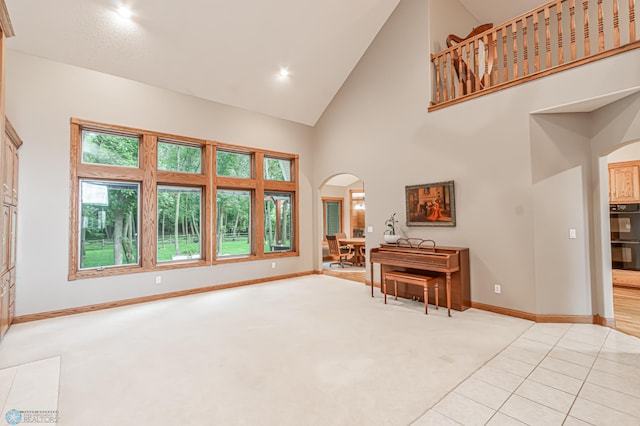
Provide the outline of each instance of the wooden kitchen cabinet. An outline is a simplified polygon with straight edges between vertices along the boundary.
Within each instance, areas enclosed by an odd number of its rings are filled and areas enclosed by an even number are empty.
[[[22,144],[22,141],[9,121],[5,119],[5,134],[3,139],[2,162],[3,169],[2,174],[2,213],[0,221],[1,242],[0,251],[0,341],[6,333],[15,316],[16,280],[17,225],[18,212],[17,208],[18,196],[17,186],[18,182],[18,169],[19,161],[18,150]]]
[[[640,203],[640,161],[628,161],[630,162],[609,163],[609,194],[610,204],[621,204]]]
[[[4,0],[0,0],[0,135],[2,139],[0,143],[0,186],[0,196],[2,208],[2,218],[0,222],[0,238],[2,242],[0,253],[0,341],[6,333],[15,315],[15,277],[15,269],[10,269],[10,263],[16,263],[10,251],[13,244],[11,232],[12,209],[16,209],[17,201],[17,150],[22,143],[15,130],[5,118],[5,42],[7,37],[11,37],[15,35]]]

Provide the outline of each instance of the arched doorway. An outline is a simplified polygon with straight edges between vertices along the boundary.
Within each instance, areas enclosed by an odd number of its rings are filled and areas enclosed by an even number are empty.
[[[365,235],[366,213],[364,182],[357,176],[346,173],[341,173],[328,178],[319,188],[322,210],[322,214],[319,221],[321,227],[322,243],[321,251],[322,257],[322,272],[326,274],[354,281],[365,282],[366,276],[364,249]],[[340,245],[349,247],[349,251],[345,256],[349,263],[340,264],[336,254],[331,252],[327,240],[327,235],[332,236],[336,235],[340,236]]]

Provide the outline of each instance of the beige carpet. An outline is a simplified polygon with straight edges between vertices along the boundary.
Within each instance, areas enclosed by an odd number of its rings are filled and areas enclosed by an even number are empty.
[[[327,276],[309,276],[300,278],[12,326],[0,348],[0,369],[60,355],[60,380],[58,414],[62,425],[212,425],[408,425],[530,327],[531,322],[471,309],[446,318],[446,310],[433,310],[425,317],[422,304],[406,300],[392,301],[384,306],[381,296],[371,299],[368,286]],[[40,407],[16,406],[23,410],[36,410]]]

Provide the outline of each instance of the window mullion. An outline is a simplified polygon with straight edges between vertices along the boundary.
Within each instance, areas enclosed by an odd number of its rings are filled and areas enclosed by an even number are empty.
[[[70,244],[69,267],[69,279],[73,279],[78,268],[79,260],[79,187],[78,166],[80,163],[81,132],[79,124],[71,124],[71,131],[70,174],[70,192],[71,196],[70,207]]]
[[[261,152],[256,152],[254,157],[256,186],[253,202],[255,206],[254,208],[253,227],[255,238],[255,253],[257,257],[264,257],[264,245],[265,241],[264,228],[265,221],[264,214],[264,154]]]
[[[141,219],[142,223],[141,236],[142,268],[146,270],[152,270],[156,264],[157,256],[157,184],[156,180],[157,176],[157,136],[146,134],[142,137],[141,161],[143,173],[141,204]]]
[[[215,187],[214,183],[215,169],[215,151],[214,147],[211,143],[207,143],[204,150],[203,157],[204,172],[207,177],[207,183],[203,192],[204,200],[203,199],[204,216],[202,220],[203,226],[202,230],[205,240],[203,243],[203,248],[205,252],[203,257],[210,265],[215,258],[214,243],[216,237],[215,232]]]
[[[80,163],[74,171],[80,178],[100,179],[104,179],[118,181],[122,180],[131,181],[142,181],[144,177],[144,173],[142,168],[127,168],[115,166],[89,165]]]

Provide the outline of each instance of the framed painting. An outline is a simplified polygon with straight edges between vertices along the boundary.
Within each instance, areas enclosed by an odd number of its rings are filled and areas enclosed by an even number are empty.
[[[435,226],[452,227],[456,226],[454,183],[453,181],[408,186],[405,187],[406,195],[406,222],[407,226]]]

